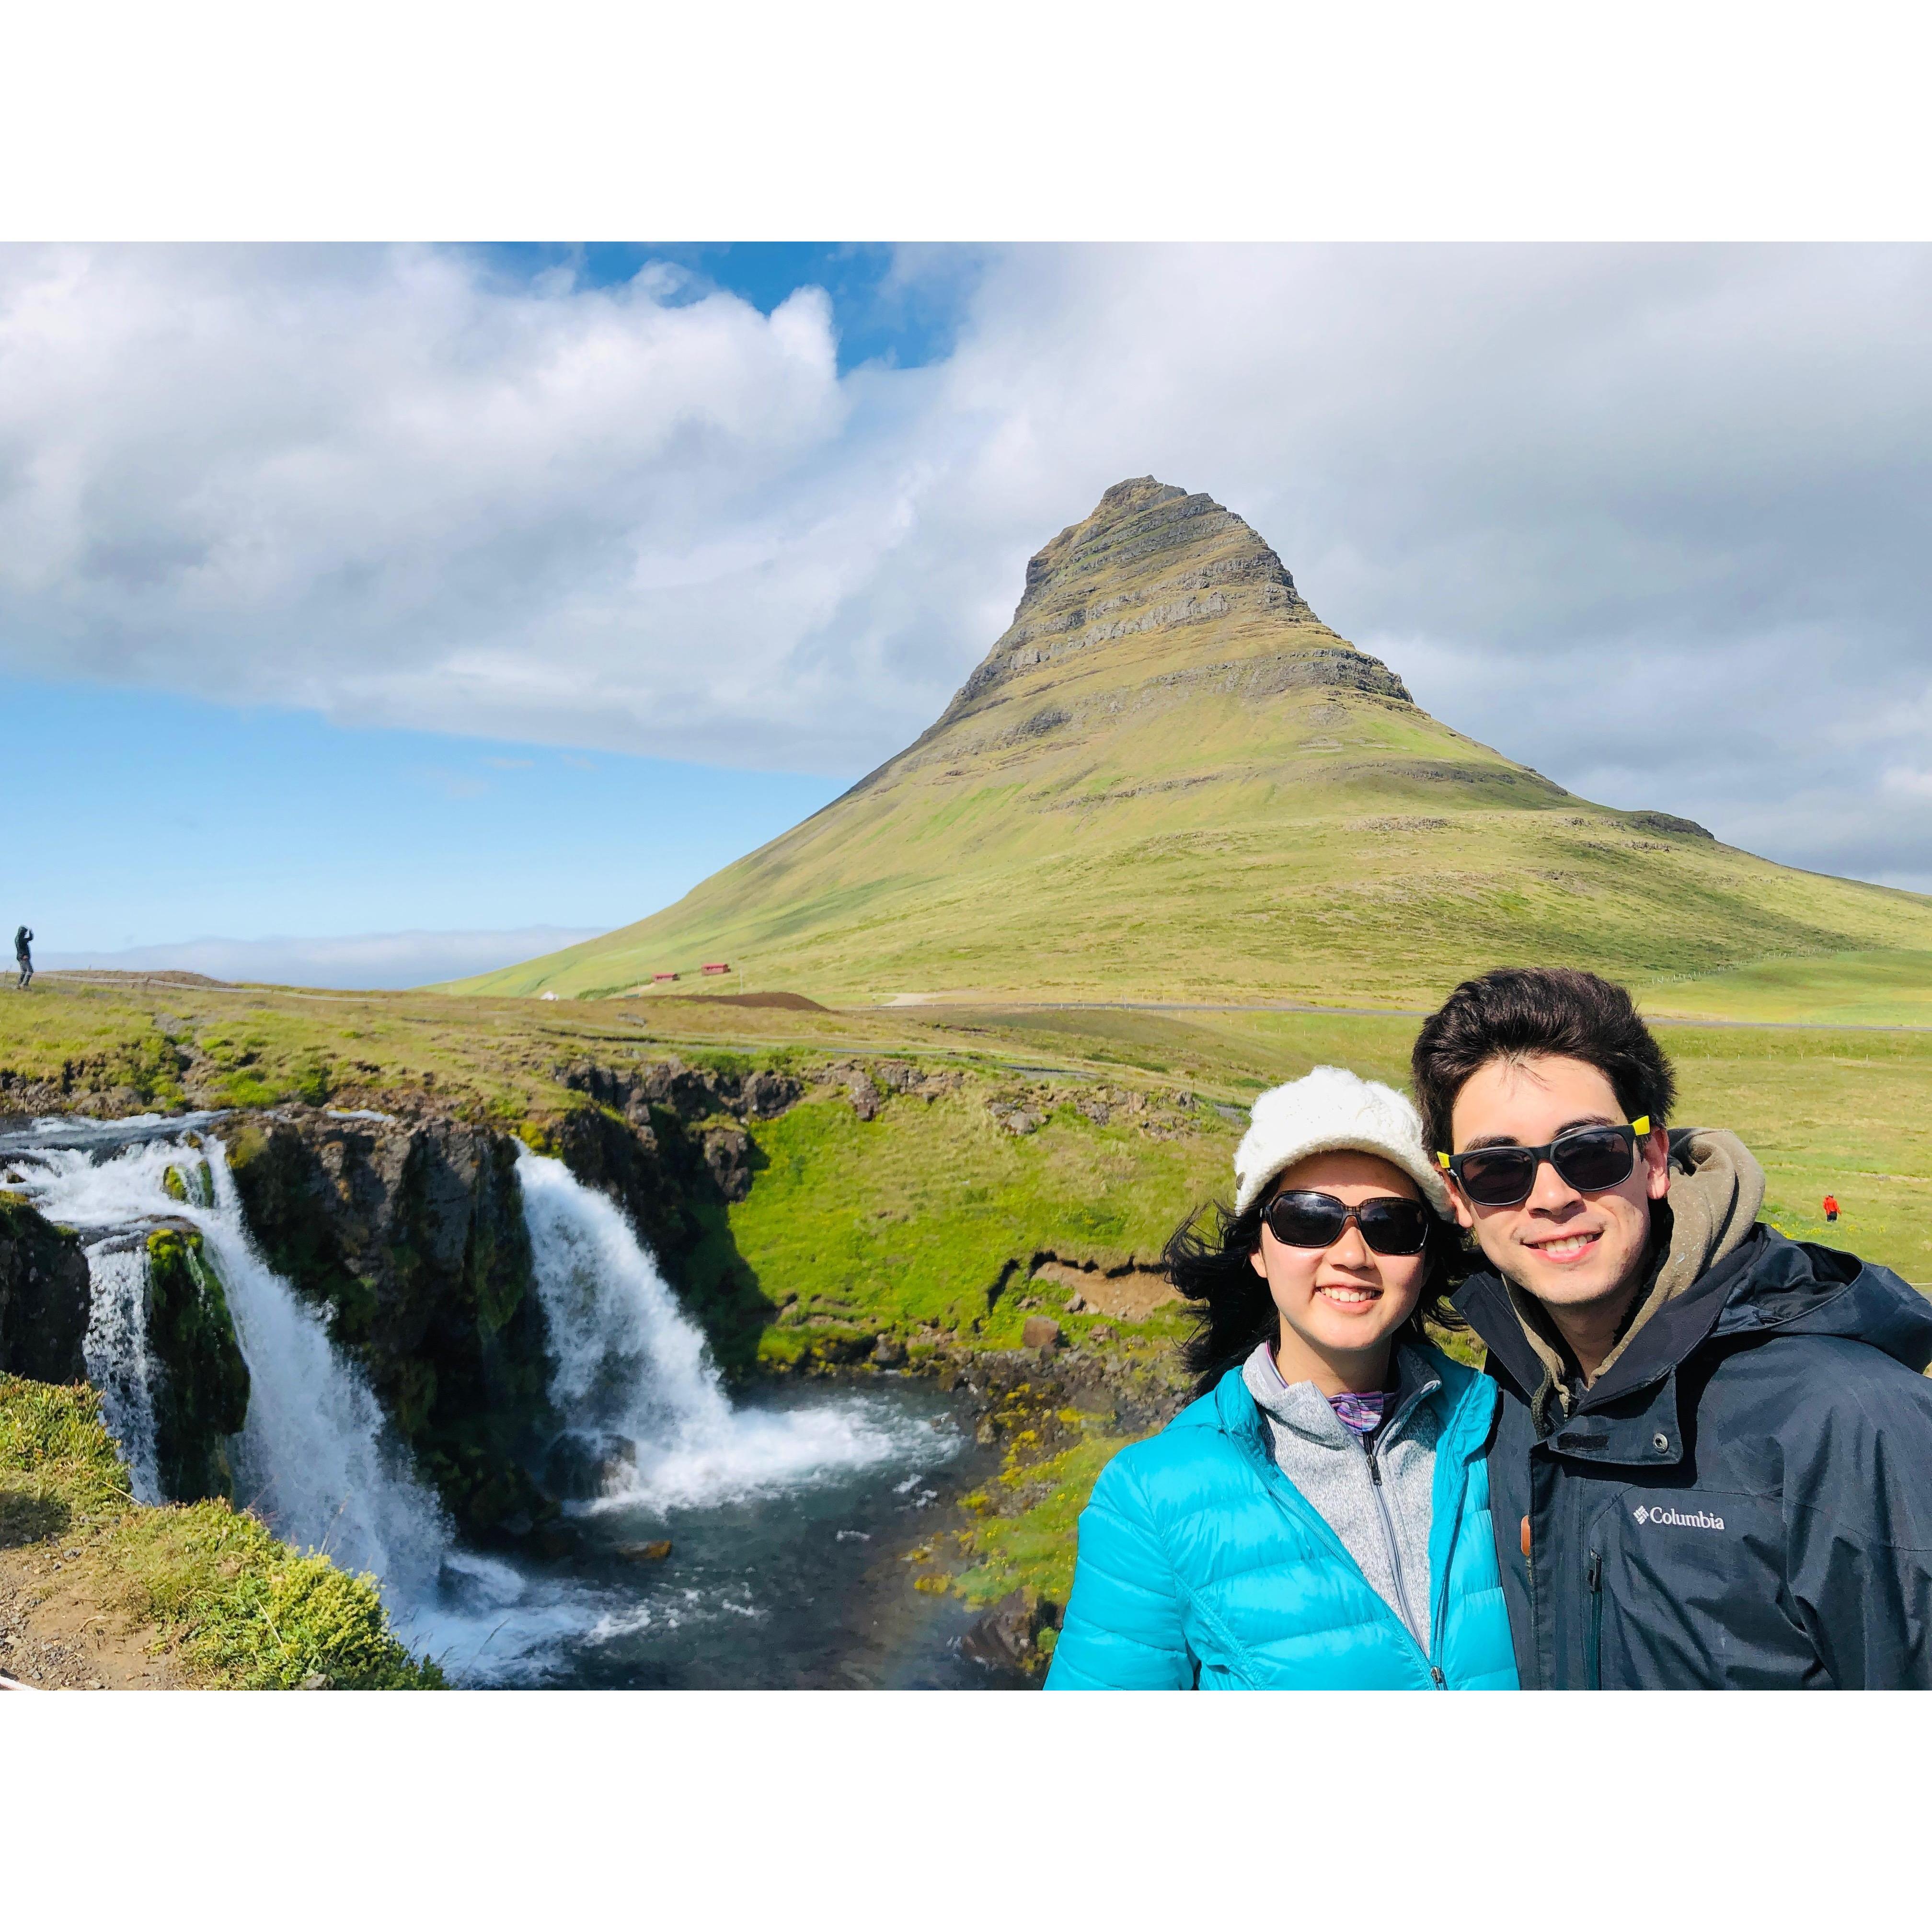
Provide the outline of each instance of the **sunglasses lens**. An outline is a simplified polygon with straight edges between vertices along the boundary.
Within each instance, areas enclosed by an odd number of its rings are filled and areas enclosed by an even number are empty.
[[[1493,1206],[1512,1204],[1527,1197],[1534,1180],[1535,1159],[1530,1150],[1518,1148],[1502,1147],[1467,1154],[1461,1157],[1458,1178],[1466,1195],[1473,1203]]]
[[[1559,1175],[1571,1186],[1582,1190],[1598,1190],[1617,1186],[1629,1178],[1634,1167],[1634,1150],[1630,1136],[1613,1129],[1585,1129],[1559,1139],[1552,1148],[1552,1159]]]
[[[1307,1248],[1326,1247],[1338,1239],[1346,1223],[1346,1211],[1341,1202],[1333,1196],[1313,1191],[1298,1190],[1280,1193],[1269,1204],[1264,1218],[1276,1239],[1288,1246]]]
[[[1335,1197],[1314,1190],[1295,1190],[1277,1196],[1268,1208],[1265,1219],[1276,1239],[1286,1246],[1306,1248],[1328,1247],[1340,1239],[1347,1223],[1348,1210]],[[1380,1254],[1403,1256],[1420,1252],[1426,1237],[1428,1210],[1420,1203],[1396,1198],[1380,1198],[1366,1202],[1355,1210],[1357,1222],[1366,1246]]]
[[[1390,1256],[1408,1256],[1420,1252],[1426,1238],[1430,1212],[1420,1203],[1400,1198],[1383,1198],[1365,1202],[1358,1210],[1358,1223],[1366,1244],[1377,1252]]]

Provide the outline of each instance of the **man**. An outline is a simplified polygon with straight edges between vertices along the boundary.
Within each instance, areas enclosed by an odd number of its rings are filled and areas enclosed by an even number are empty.
[[[20,974],[17,990],[26,990],[30,986],[34,970],[30,950],[30,945],[34,934],[23,925],[16,931],[16,957]]]
[[[1455,1298],[1484,1343],[1503,1397],[1489,1461],[1492,1517],[1521,1682],[1526,1688],[1932,1687],[1932,1387],[1919,1374],[1932,1358],[1932,1305],[1892,1272],[1820,1246],[1792,1242],[1757,1220],[1765,1179],[1741,1141],[1723,1131],[1666,1132],[1675,1089],[1670,1065],[1622,989],[1581,971],[1504,970],[1463,984],[1424,1026],[1413,1052],[1412,1079],[1430,1144],[1448,1170],[1455,1214],[1486,1262]]]

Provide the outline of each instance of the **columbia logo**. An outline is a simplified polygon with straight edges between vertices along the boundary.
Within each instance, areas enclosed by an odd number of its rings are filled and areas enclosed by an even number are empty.
[[[1687,1514],[1672,1509],[1638,1505],[1632,1512],[1634,1520],[1640,1524],[1648,1522],[1666,1526],[1722,1531],[1725,1526],[1722,1518],[1700,1509]]]

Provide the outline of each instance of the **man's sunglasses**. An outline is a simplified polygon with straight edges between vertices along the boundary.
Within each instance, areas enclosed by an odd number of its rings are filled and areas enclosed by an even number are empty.
[[[1542,1147],[1504,1145],[1472,1150],[1458,1155],[1438,1153],[1438,1162],[1456,1180],[1466,1198],[1474,1204],[1495,1208],[1517,1204],[1529,1197],[1539,1164],[1546,1160],[1562,1180],[1580,1192],[1595,1192],[1616,1186],[1628,1179],[1635,1168],[1638,1144],[1652,1130],[1648,1116],[1624,1125],[1588,1125],[1572,1130]]]
[[[1352,1220],[1369,1249],[1384,1256],[1411,1256],[1422,1251],[1426,1237],[1431,1210],[1418,1202],[1395,1196],[1372,1198],[1352,1208],[1328,1193],[1311,1190],[1286,1190],[1275,1196],[1264,1210],[1263,1220],[1279,1241],[1287,1246],[1306,1249],[1325,1248],[1338,1241]]]

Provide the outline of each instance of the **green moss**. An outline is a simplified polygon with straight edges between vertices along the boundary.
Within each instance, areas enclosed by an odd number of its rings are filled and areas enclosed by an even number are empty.
[[[1055,1455],[1030,1464],[1012,1459],[1000,1481],[1009,1486],[1045,1484],[1051,1489],[1045,1498],[1012,1515],[983,1514],[958,1539],[968,1566],[955,1580],[954,1588],[973,1604],[990,1604],[1024,1586],[1040,1598],[1064,1606],[1070,1592],[1077,1546],[1077,1520],[1102,1468],[1131,1438],[1094,1432]],[[981,1496],[982,1507],[997,1504],[997,1497]]]
[[[181,1502],[232,1494],[226,1439],[243,1427],[248,1408],[250,1378],[237,1342],[222,1283],[197,1232],[164,1228],[148,1237],[148,1325],[149,1346],[164,1369],[154,1397],[158,1471],[164,1492]]]
[[[971,1081],[958,1093],[935,1101],[890,1100],[875,1122],[862,1123],[843,1099],[810,1100],[750,1130],[763,1161],[748,1197],[728,1210],[731,1240],[769,1303],[796,1302],[799,1316],[860,1320],[903,1332],[926,1323],[971,1334],[989,1346],[1014,1346],[1027,1312],[1016,1307],[1016,1285],[1034,1253],[1044,1250],[1118,1266],[1156,1256],[1186,1210],[1222,1189],[1234,1133],[1217,1118],[1174,1139],[1156,1142],[1129,1126],[1098,1126],[1066,1106],[1034,1135],[1015,1138],[997,1126],[983,1105],[990,1088]]]

